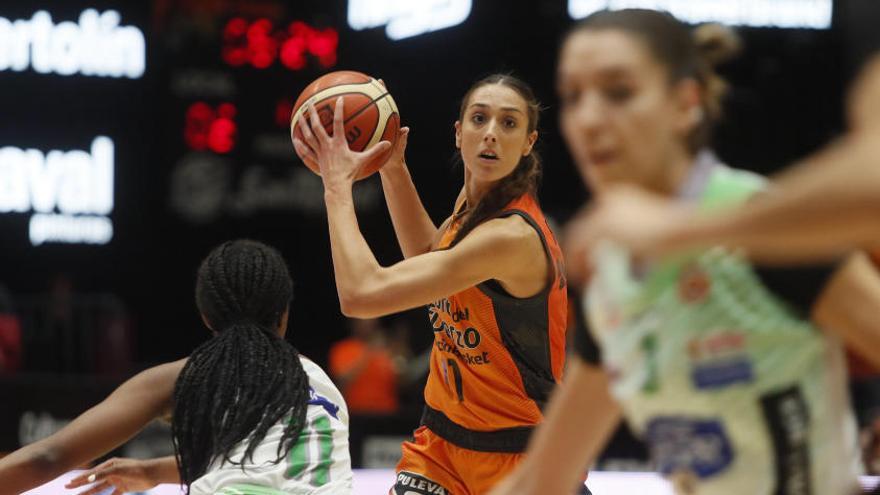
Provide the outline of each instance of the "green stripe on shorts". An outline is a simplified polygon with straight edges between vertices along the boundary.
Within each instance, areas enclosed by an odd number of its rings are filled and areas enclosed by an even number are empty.
[[[214,495],[287,495],[285,492],[266,487],[255,485],[239,484],[235,484],[219,489]]]

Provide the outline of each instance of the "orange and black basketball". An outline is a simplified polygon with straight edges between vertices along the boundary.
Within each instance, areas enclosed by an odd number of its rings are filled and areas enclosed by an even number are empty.
[[[400,125],[399,113],[395,102],[384,86],[375,79],[365,74],[354,71],[336,71],[325,75],[312,82],[301,93],[295,103],[291,119],[291,136],[302,140],[303,136],[300,128],[296,124],[298,116],[304,123],[309,119],[308,106],[314,105],[323,126],[327,133],[333,135],[333,118],[337,97],[344,97],[344,128],[347,142],[353,151],[363,151],[383,140],[395,143]],[[365,166],[359,175],[358,180],[364,178],[378,171],[390,157],[391,148],[387,151]],[[311,160],[299,156],[314,173],[319,173],[318,165]]]

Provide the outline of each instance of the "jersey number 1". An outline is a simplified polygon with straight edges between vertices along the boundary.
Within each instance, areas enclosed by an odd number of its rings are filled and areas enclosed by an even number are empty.
[[[319,416],[304,427],[297,442],[289,452],[289,467],[286,473],[287,479],[297,479],[316,487],[322,486],[330,481],[330,468],[332,464],[333,432],[329,418],[325,416]],[[317,458],[313,459],[315,453]]]
[[[453,359],[447,359],[447,367],[449,371],[453,375],[454,385],[457,396],[459,402],[463,402],[463,388],[462,377],[460,369],[457,362]]]

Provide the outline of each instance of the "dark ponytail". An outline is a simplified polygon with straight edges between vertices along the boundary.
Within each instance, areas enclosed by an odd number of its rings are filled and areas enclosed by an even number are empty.
[[[541,160],[539,154],[534,149],[527,155],[522,157],[514,171],[496,183],[481,199],[477,205],[469,205],[471,209],[463,218],[462,223],[453,241],[453,245],[458,242],[478,225],[494,216],[513,200],[527,193],[536,195],[541,175]],[[519,94],[526,103],[528,119],[527,133],[537,130],[540,110],[540,104],[528,84],[513,76],[506,74],[493,74],[474,83],[462,99],[459,119],[462,121],[471,96],[478,88],[488,85],[497,84],[511,88]]]
[[[245,454],[236,464],[243,464],[249,459],[270,428],[281,421],[285,421],[285,429],[278,447],[276,462],[280,462],[303,428],[308,400],[308,379],[295,348],[278,335],[277,330],[292,298],[292,282],[285,261],[275,249],[254,241],[240,240],[225,243],[213,250],[200,265],[196,287],[196,297],[198,308],[217,335],[196,349],[181,372],[175,387],[172,433],[181,481],[187,486],[206,473],[212,462],[233,462],[229,455],[239,443],[246,442]]]

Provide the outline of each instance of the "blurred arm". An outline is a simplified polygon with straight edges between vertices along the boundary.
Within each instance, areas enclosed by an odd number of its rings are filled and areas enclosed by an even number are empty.
[[[789,170],[777,178],[775,194],[756,201],[717,221],[701,220],[694,223],[679,236],[679,241],[710,244],[717,240],[743,246],[756,258],[785,261],[792,257],[812,260],[830,257],[843,251],[880,242],[880,121],[880,53],[866,63],[849,94],[847,104],[850,131],[843,139],[808,159],[807,163]]]
[[[328,188],[325,193],[335,278],[341,309],[346,316],[361,318],[377,317],[424,305],[490,279],[498,279],[503,285],[509,281],[538,280],[543,285],[549,269],[543,247],[536,231],[518,216],[490,220],[478,226],[451,249],[429,252],[406,259],[389,267],[380,266],[359,229],[350,189],[332,190]]]
[[[49,437],[19,449],[0,461],[0,495],[15,495],[52,480],[64,473],[109,452],[131,438],[152,420],[163,415],[171,406],[175,381],[186,360],[184,359],[149,369],[133,377],[124,383],[102,402],[85,412],[64,428]]]
[[[492,491],[490,495],[534,495],[574,493],[577,485],[581,483],[588,468],[596,459],[620,420],[621,414],[619,407],[610,394],[608,377],[604,371],[585,362],[577,356],[572,356],[572,367],[567,370],[563,381],[554,393],[547,408],[544,422],[538,427],[530,442],[525,459],[511,475]]]
[[[877,316],[880,308],[880,274],[864,253],[855,253],[835,273],[820,295],[814,307],[812,314],[814,321],[825,330],[840,336],[847,346],[874,365],[880,368],[880,320]]]
[[[811,158],[807,162],[780,176],[771,192],[728,213],[701,218],[679,224],[680,228],[666,239],[664,251],[697,245],[726,244],[744,248],[754,260],[774,263],[827,259],[846,251],[880,242],[880,133],[851,135]]]

